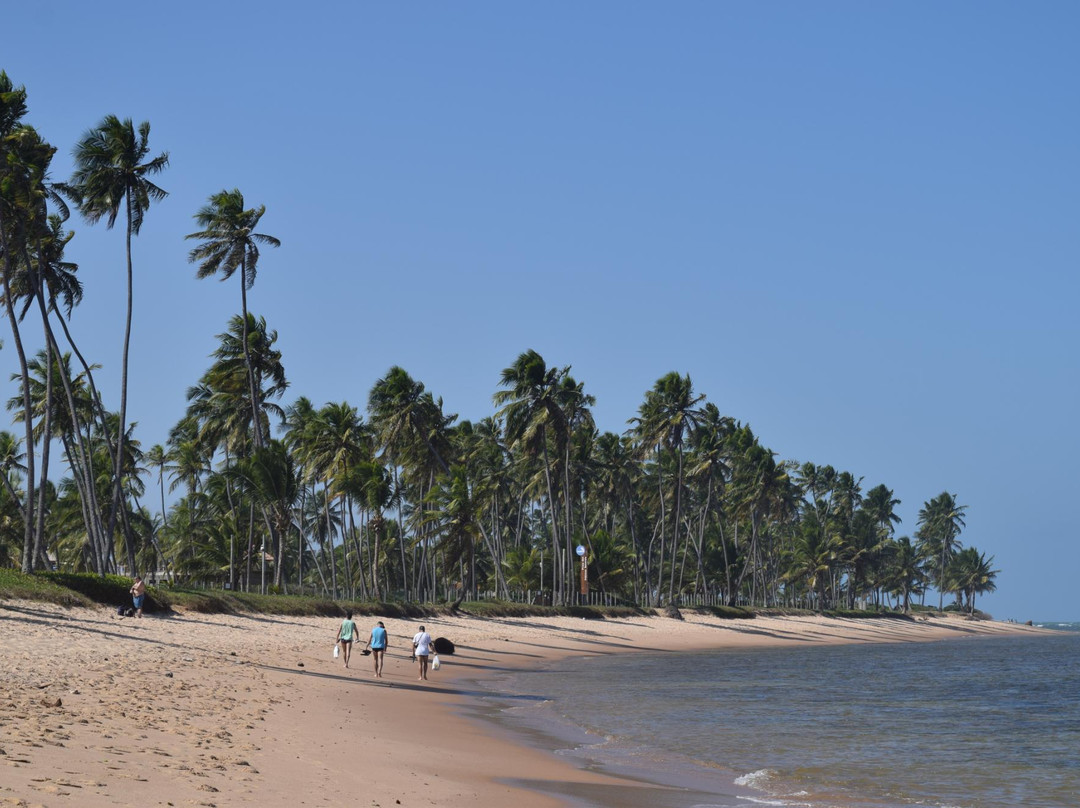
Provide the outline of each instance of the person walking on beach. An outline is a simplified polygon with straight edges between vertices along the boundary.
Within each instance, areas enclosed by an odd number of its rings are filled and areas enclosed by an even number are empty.
[[[339,628],[338,634],[336,640],[341,647],[345,667],[349,669],[349,664],[351,656],[351,650],[354,638],[357,633],[357,628],[353,619],[353,613],[351,610],[346,612],[346,617]]]
[[[136,575],[134,579],[134,583],[130,589],[133,601],[133,605],[139,618],[143,617],[143,604],[145,596],[146,587],[141,577]]]
[[[419,664],[419,680],[423,681],[427,681],[428,661],[431,650],[432,639],[430,634],[426,632],[425,627],[421,625],[418,633],[414,636],[413,641],[414,655]]]
[[[374,664],[374,670],[376,678],[382,678],[383,665],[385,652],[388,646],[388,638],[386,629],[382,621],[378,621],[376,626],[372,629],[366,646],[371,648]]]

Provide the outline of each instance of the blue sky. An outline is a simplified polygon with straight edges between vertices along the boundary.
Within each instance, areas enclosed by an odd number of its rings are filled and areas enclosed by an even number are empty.
[[[6,7],[0,68],[29,90],[30,122],[59,149],[54,176],[69,175],[71,145],[107,113],[151,122],[151,146],[172,156],[160,183],[171,195],[149,212],[134,248],[136,278],[129,410],[144,446],[163,442],[239,300],[238,282],[198,281],[186,259],[193,214],[216,190],[239,187],[249,203],[268,207],[260,227],[283,240],[280,250],[264,252],[248,305],[277,330],[291,387],[285,398],[365,404],[370,385],[394,363],[403,366],[465,419],[489,416],[500,370],[529,347],[572,372],[598,400],[594,412],[601,429],[622,431],[656,378],[678,369],[727,414],[748,423],[780,457],[831,465],[893,489],[902,502],[900,534],[912,534],[921,504],[946,489],[969,507],[962,541],[996,557],[999,591],[980,603],[1000,619],[1080,619],[1071,586],[1080,561],[1072,461],[1080,453],[1077,292],[1080,109],[1080,10],[1072,3],[493,3],[188,3],[116,16],[79,3]],[[124,287],[122,233],[76,221],[69,257],[79,263],[86,296],[72,323],[85,354],[103,365],[99,383],[118,406]],[[0,351],[0,379],[17,367],[11,345]]]

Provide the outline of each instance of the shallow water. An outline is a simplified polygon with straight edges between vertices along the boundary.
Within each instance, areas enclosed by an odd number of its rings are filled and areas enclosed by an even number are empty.
[[[972,639],[925,643],[715,651],[701,654],[627,654],[570,659],[544,668],[510,674],[492,684],[499,691],[531,697],[503,702],[496,693],[487,701],[489,714],[536,745],[556,749],[580,763],[686,789],[682,801],[665,796],[664,805],[725,806],[761,803],[784,806],[882,808],[918,805],[963,808],[1074,808],[1080,804],[1080,633],[1062,632],[1061,636]],[[622,805],[622,797],[590,792],[575,795],[581,805]]]

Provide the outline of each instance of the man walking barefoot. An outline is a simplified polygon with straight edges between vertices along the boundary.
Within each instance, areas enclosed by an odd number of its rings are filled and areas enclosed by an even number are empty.
[[[372,629],[369,638],[367,645],[371,649],[373,658],[375,676],[382,679],[384,656],[388,646],[388,638],[386,629],[382,621],[378,621],[377,626]]]
[[[423,681],[427,681],[428,661],[431,650],[432,637],[426,632],[425,627],[421,625],[418,633],[414,636],[413,643],[414,653],[419,665],[419,680]]]
[[[349,668],[349,664],[351,657],[351,651],[354,637],[357,633],[357,628],[355,623],[352,618],[354,614],[349,610],[338,631],[336,642],[341,646],[344,663],[345,668]]]

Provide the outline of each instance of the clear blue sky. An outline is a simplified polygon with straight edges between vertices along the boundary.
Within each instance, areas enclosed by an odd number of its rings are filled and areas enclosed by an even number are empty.
[[[197,281],[186,258],[193,214],[212,192],[238,186],[250,203],[268,206],[261,228],[284,243],[263,256],[249,306],[278,331],[291,388],[286,397],[365,404],[371,384],[394,363],[403,366],[465,419],[489,416],[500,370],[530,347],[586,383],[600,428],[621,432],[658,376],[678,369],[726,413],[747,423],[781,457],[830,465],[894,489],[907,535],[923,502],[948,489],[970,508],[961,541],[997,557],[999,591],[980,602],[998,618],[1080,619],[1073,591],[1080,553],[1074,508],[1078,441],[1080,189],[1080,7],[1071,2],[579,3],[234,3],[217,0],[109,12],[84,3],[7,4],[0,66],[29,91],[30,121],[59,149],[54,176],[68,177],[71,145],[106,113],[152,122],[151,147],[171,152],[171,166],[159,181],[171,196],[151,210],[135,244],[136,302],[129,411],[144,447],[166,440],[229,317],[240,309],[238,282]],[[86,354],[104,366],[99,382],[117,407],[123,324],[123,235],[76,221],[69,257],[79,263],[87,295],[72,324]],[[3,384],[16,364],[10,343],[0,354]]]

